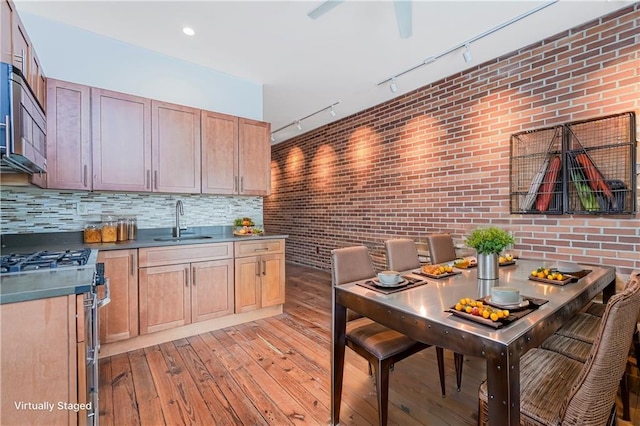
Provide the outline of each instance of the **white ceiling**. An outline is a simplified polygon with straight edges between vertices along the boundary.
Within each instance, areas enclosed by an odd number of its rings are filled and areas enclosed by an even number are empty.
[[[561,0],[532,15],[471,43],[472,60],[468,64],[462,59],[462,48],[397,78],[398,93],[391,93],[387,85],[378,83],[421,63],[548,2],[532,1],[413,1],[413,36],[405,39],[400,38],[392,1],[346,0],[316,20],[309,18],[306,14],[324,1],[49,1],[15,0],[19,10],[71,25],[259,83],[264,85],[264,120],[270,122],[275,130],[339,101],[334,119],[326,110],[303,121],[303,132],[355,113],[404,93],[629,5],[629,1],[579,1]],[[274,134],[278,143],[301,133],[295,126],[290,126]],[[189,38],[182,34],[183,25],[195,28],[196,36]]]

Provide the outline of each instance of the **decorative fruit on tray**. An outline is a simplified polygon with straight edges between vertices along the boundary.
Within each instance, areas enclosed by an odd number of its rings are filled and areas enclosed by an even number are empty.
[[[510,262],[513,260],[513,255],[509,254],[505,254],[505,255],[499,257],[499,263],[503,263]]]
[[[264,231],[262,227],[257,227],[252,219],[247,217],[242,218],[236,218],[234,221],[234,227],[233,234],[235,235],[242,236],[261,235]]]
[[[530,273],[532,277],[558,281],[562,281],[568,278],[561,273],[556,271],[550,271],[548,268],[539,267]]]
[[[420,270],[424,273],[434,275],[440,275],[453,272],[453,270],[452,266],[448,265],[423,265]]]
[[[252,219],[247,217],[242,217],[244,218],[236,218],[234,222],[234,226],[238,227],[243,226],[247,227],[250,226],[255,226],[255,225]]]
[[[509,315],[509,311],[492,307],[488,305],[484,305],[482,301],[478,301],[468,298],[462,298],[455,306],[455,310],[465,312],[472,315],[481,317],[495,322],[501,319],[507,318]]]

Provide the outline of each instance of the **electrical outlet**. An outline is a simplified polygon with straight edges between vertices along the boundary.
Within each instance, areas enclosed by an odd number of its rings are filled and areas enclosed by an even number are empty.
[[[76,211],[77,215],[87,215],[88,213],[88,211],[87,204],[79,201],[76,204]]]

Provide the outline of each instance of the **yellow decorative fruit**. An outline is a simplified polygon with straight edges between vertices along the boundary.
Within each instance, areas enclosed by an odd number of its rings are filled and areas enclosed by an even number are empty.
[[[508,310],[504,310],[502,311],[504,318],[507,318],[509,316],[509,312]]]
[[[499,319],[498,314],[494,312],[490,314],[490,319],[495,322],[496,321]]]
[[[466,306],[465,308],[465,312],[467,313],[471,313],[473,309],[471,306]]]
[[[461,311],[462,309],[462,304],[458,303],[455,305],[455,309],[458,311]]]
[[[484,319],[489,318],[490,314],[490,311],[486,309],[484,311],[483,309],[482,315]]]

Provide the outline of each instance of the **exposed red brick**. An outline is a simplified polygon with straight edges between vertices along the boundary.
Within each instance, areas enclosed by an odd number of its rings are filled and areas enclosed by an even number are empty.
[[[323,269],[329,269],[329,253],[333,248],[359,244],[368,245],[378,268],[384,263],[383,240],[404,235],[422,242],[429,232],[450,232],[458,244],[475,227],[494,224],[512,231],[517,239],[513,252],[524,257],[614,265],[622,275],[640,268],[640,218],[638,214],[601,217],[573,215],[511,215],[509,204],[510,134],[625,111],[640,113],[639,36],[640,6],[636,3],[624,9],[489,61],[275,146],[272,150],[272,178],[274,193],[264,199],[264,218],[267,231],[287,233],[287,259]],[[298,151],[298,165],[293,164],[294,149]]]

